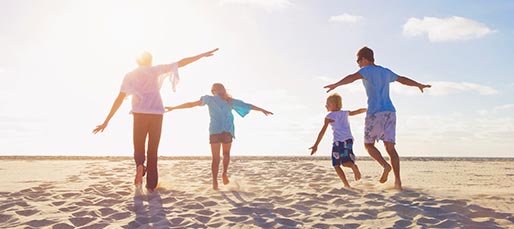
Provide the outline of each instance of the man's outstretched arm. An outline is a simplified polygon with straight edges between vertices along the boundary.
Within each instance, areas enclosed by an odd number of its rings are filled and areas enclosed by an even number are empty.
[[[398,79],[396,81],[404,85],[416,87],[418,87],[423,94],[423,88],[429,88],[432,86],[427,84],[426,85],[424,84],[419,83],[409,78],[402,76],[398,76]]]
[[[361,73],[356,72],[345,77],[336,83],[324,86],[324,88],[328,88],[327,93],[333,90],[339,86],[348,84],[353,82],[359,79],[362,79],[362,75],[359,74]]]

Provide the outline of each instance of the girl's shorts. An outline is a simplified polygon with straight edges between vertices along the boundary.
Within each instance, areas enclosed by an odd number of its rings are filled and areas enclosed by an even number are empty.
[[[352,149],[353,142],[352,138],[342,142],[340,141],[333,142],[332,151],[332,166],[334,167],[339,166],[346,162],[351,161],[349,162],[355,163],[355,156]]]
[[[210,144],[221,143],[227,144],[232,142],[232,135],[228,132],[221,132],[223,133],[215,134],[211,134],[209,138]]]

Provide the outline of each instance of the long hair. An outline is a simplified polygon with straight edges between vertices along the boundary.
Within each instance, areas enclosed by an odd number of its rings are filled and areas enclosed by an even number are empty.
[[[223,84],[219,83],[214,83],[212,86],[212,88],[215,92],[215,94],[219,95],[222,99],[226,101],[230,104],[232,103],[232,99],[233,99],[231,95],[227,93],[227,92]]]

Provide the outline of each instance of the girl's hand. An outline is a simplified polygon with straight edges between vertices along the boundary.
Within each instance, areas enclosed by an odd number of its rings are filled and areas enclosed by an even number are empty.
[[[168,106],[165,107],[166,112],[170,112],[170,111],[174,110],[174,107]]]
[[[273,113],[269,111],[265,110],[262,110],[262,113],[267,116],[269,115],[273,115]]]
[[[311,154],[310,155],[316,154],[314,153],[316,152],[318,147],[317,146],[313,146],[308,149],[311,149]]]

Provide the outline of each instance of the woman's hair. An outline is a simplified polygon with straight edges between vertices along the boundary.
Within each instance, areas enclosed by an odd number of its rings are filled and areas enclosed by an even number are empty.
[[[327,98],[327,102],[332,103],[335,105],[336,110],[341,110],[342,106],[342,98],[339,94],[335,93],[333,94],[332,94]]]
[[[139,66],[151,66],[152,62],[152,55],[148,51],[144,51],[138,56],[136,60]]]
[[[214,83],[212,86],[213,93],[215,90],[215,94],[219,95],[222,99],[226,101],[230,104],[232,103],[232,96],[229,94],[227,92],[223,84],[219,83]]]

